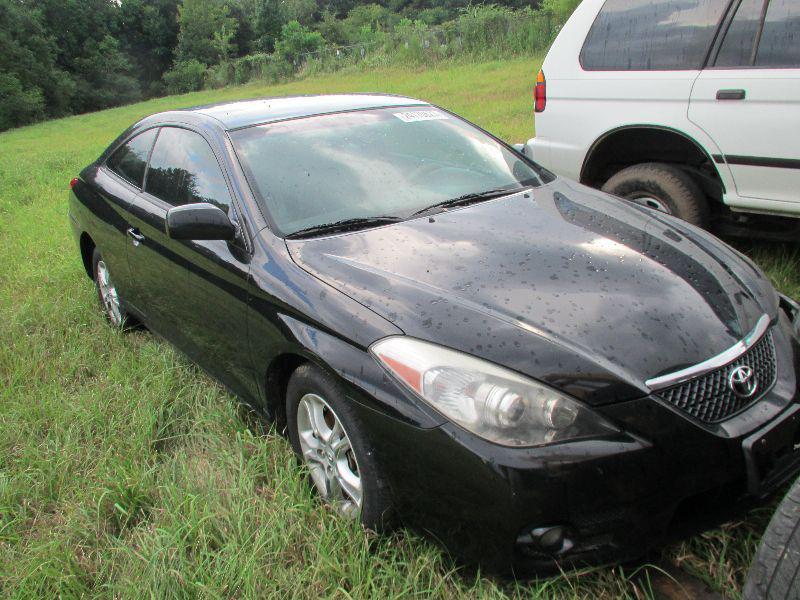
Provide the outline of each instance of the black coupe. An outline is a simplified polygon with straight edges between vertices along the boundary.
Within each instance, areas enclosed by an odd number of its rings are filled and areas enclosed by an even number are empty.
[[[635,558],[709,503],[716,511],[765,497],[800,467],[800,308],[777,291],[752,262],[716,238],[675,218],[556,177],[495,137],[442,108],[404,97],[355,94],[251,100],[162,113],[145,118],[126,131],[71,183],[69,213],[85,266],[111,324],[121,328],[134,319],[171,342],[238,395],[284,428],[320,496],[342,514],[375,528],[399,521],[430,531],[455,553],[499,568],[544,569],[556,565]]]

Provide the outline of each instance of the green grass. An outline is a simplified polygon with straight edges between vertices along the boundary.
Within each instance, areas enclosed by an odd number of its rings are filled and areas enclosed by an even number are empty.
[[[617,567],[573,572],[555,579],[514,583],[460,571],[432,544],[406,531],[381,539],[341,520],[313,500],[284,440],[242,412],[235,400],[163,342],[142,331],[124,335],[107,327],[97,308],[92,283],[85,277],[66,217],[67,183],[130,123],[151,112],[232,98],[317,92],[385,91],[425,98],[460,113],[509,141],[525,140],[532,134],[530,88],[537,61],[517,59],[417,72],[403,69],[341,73],[270,87],[256,85],[171,97],[87,115],[53,121],[0,134],[0,593],[3,597],[150,596],[240,597],[244,596],[335,597],[641,597],[651,595],[649,579],[657,571],[648,567]],[[708,582],[713,589],[735,597],[769,511],[765,509],[746,519],[666,549],[657,560],[680,565]],[[796,246],[761,244],[746,247],[782,290],[800,297],[800,255]]]

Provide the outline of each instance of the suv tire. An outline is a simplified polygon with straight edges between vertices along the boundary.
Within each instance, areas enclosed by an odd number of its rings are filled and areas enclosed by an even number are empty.
[[[690,175],[676,167],[661,163],[643,163],[623,169],[610,178],[602,187],[603,191],[646,206],[671,214],[699,227],[704,227],[708,219],[708,204],[703,191]]]
[[[743,600],[800,600],[800,479],[798,479],[778,506],[763,536],[756,555],[750,568],[743,592]]]

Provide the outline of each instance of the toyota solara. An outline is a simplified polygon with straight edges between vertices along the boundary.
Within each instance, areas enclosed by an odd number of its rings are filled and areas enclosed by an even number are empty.
[[[797,471],[800,460],[800,306],[777,293],[760,268],[718,239],[679,220],[555,176],[492,135],[442,108],[407,97],[357,94],[251,100],[155,114],[130,127],[71,182],[69,213],[85,267],[111,325],[122,328],[135,321],[168,340],[248,404],[258,409],[285,431],[317,494],[340,514],[377,529],[399,523],[429,532],[455,555],[497,569],[533,570],[635,558],[708,510],[713,515],[761,501]]]

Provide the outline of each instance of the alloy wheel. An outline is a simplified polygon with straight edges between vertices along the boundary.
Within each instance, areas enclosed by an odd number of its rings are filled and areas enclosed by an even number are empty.
[[[112,281],[107,267],[103,260],[97,262],[97,282],[101,303],[106,314],[109,319],[114,326],[120,327],[123,321],[122,312],[117,291]]]
[[[304,459],[310,471],[311,477],[319,494],[339,512],[350,518],[357,518],[363,503],[363,486],[355,454],[348,436],[332,407],[319,394],[307,393],[300,400],[297,411],[297,424],[299,441]]]

